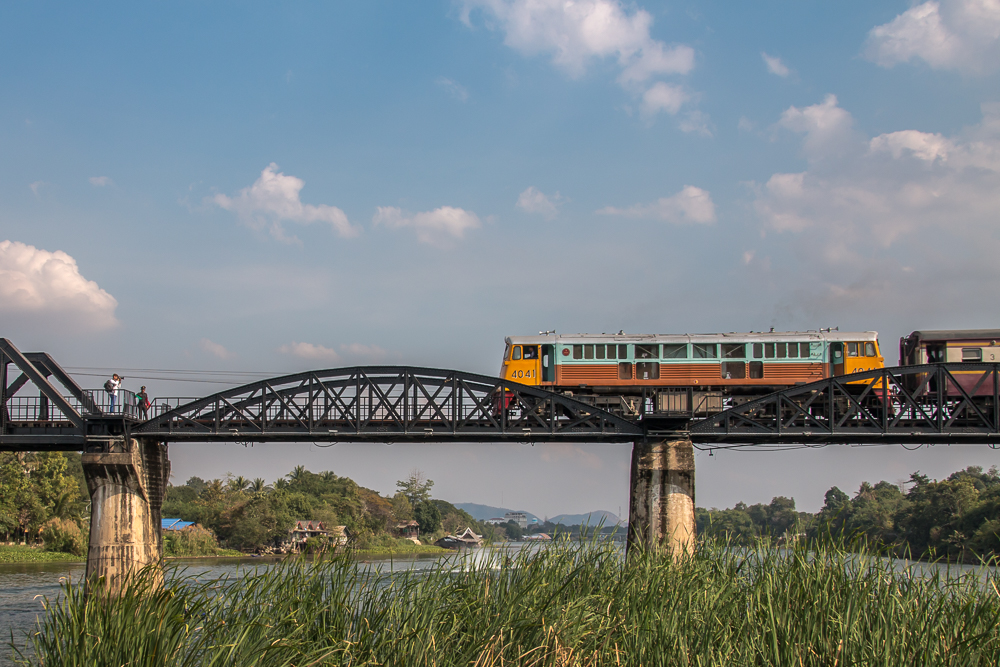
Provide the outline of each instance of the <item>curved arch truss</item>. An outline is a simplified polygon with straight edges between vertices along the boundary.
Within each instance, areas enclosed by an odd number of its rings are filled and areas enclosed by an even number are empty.
[[[1000,395],[1000,364],[951,363],[890,368],[836,377],[787,389],[726,410],[690,426],[692,441],[705,444],[774,444],[789,443],[822,444],[827,443],[850,444],[898,443],[907,444],[963,443],[995,445],[1000,442]]]
[[[251,383],[181,405],[131,428],[133,435],[173,441],[390,441],[559,441],[630,442],[643,435],[642,426],[566,396],[500,379],[457,371],[422,368],[378,366],[314,371]]]

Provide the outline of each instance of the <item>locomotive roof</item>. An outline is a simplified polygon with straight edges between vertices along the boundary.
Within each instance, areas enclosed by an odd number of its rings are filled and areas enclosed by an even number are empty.
[[[670,343],[693,342],[751,342],[816,341],[876,341],[878,333],[874,331],[856,332],[834,331],[777,332],[766,332],[683,334],[558,334],[527,336],[512,336],[505,338],[508,344],[579,344],[607,342],[648,344],[664,342]]]
[[[976,330],[930,330],[914,331],[906,338],[921,340],[963,340],[1000,339],[1000,330],[988,329],[978,329]]]

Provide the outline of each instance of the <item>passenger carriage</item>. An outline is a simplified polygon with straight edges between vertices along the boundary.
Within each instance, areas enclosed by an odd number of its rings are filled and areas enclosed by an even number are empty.
[[[900,365],[907,366],[940,363],[960,363],[971,364],[968,371],[950,371],[956,382],[968,394],[978,396],[993,396],[994,389],[992,380],[983,378],[987,367],[980,365],[1000,363],[1000,330],[928,330],[916,331],[900,339]],[[909,390],[937,391],[934,380],[922,374],[908,376]],[[949,382],[945,393],[949,396],[959,396],[962,392]]]
[[[707,414],[789,386],[884,367],[876,332],[846,332],[825,330],[800,332],[762,332],[711,334],[657,335],[603,334],[547,335],[507,338],[501,378],[560,391],[613,411],[633,415],[641,412]]]

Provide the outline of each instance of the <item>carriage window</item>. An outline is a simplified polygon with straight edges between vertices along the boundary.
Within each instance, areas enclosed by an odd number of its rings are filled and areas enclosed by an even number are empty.
[[[982,362],[982,348],[962,348],[962,362]]]
[[[573,345],[573,359],[583,359],[583,345]]]
[[[659,346],[655,344],[651,345],[641,345],[637,344],[635,347],[635,359],[657,359],[659,356]]]
[[[537,345],[524,345],[523,348],[523,359],[538,359],[539,350]]]
[[[789,358],[796,358],[800,355],[798,353],[799,345],[796,343],[787,343],[787,354]]]
[[[513,360],[521,360],[521,346],[514,346],[511,358]]]
[[[595,346],[595,359],[605,359],[606,346],[602,344]]]
[[[874,357],[878,355],[876,355],[875,346],[873,342],[867,342],[864,344],[865,356],[868,357]]]
[[[741,359],[745,357],[745,344],[722,344],[722,357],[725,359]]]
[[[858,357],[858,343],[847,343],[848,355],[850,357]]]
[[[764,355],[763,350],[763,343],[753,343],[753,358],[758,359],[763,358]]]
[[[765,358],[775,358],[775,343],[765,343],[764,346],[765,355],[764,353]]]
[[[808,358],[812,356],[811,349],[812,344],[808,343],[800,343],[800,357],[804,358]]]
[[[616,359],[617,345],[611,344],[606,346],[606,353],[607,359]]]
[[[696,343],[692,344],[693,358],[717,358],[717,348],[716,344],[701,344]]]
[[[785,343],[776,343],[776,358],[786,358],[787,354],[786,345]]]
[[[588,345],[584,345],[584,359],[594,359],[594,345],[590,344],[586,344]]]
[[[763,379],[764,375],[763,366],[763,362],[757,361],[752,361],[748,363],[749,379]]]
[[[628,344],[620,344],[616,347],[618,347],[618,359],[628,359]]]
[[[662,346],[663,358],[667,359],[682,358],[687,358],[687,344],[665,344]]]

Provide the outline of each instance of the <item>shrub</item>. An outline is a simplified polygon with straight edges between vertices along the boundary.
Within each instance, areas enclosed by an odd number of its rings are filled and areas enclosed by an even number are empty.
[[[186,527],[180,531],[167,531],[164,535],[164,551],[166,556],[197,556],[216,555],[219,550],[218,542],[214,533],[210,530],[198,524]]]
[[[41,526],[41,536],[44,543],[44,550],[47,551],[68,553],[79,556],[84,555],[86,550],[86,541],[78,523],[69,519],[52,518]]]

